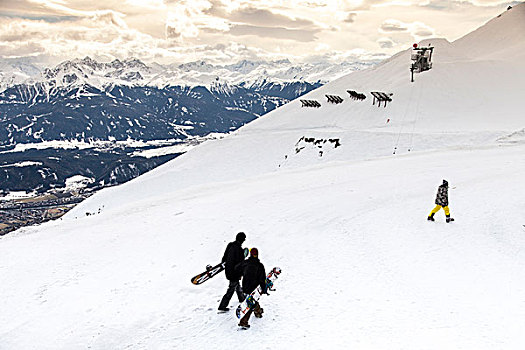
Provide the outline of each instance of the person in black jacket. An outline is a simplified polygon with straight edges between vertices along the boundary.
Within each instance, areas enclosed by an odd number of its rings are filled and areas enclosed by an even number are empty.
[[[242,275],[242,288],[246,296],[253,292],[260,285],[263,293],[267,293],[266,286],[266,275],[264,265],[259,261],[257,248],[252,248],[250,251],[250,257],[236,266],[235,271]],[[250,328],[248,322],[252,312],[254,313],[256,317],[261,318],[263,310],[257,301],[254,308],[249,310],[246,314],[240,321],[239,326],[246,328]]]
[[[444,179],[443,182],[438,188],[438,192],[437,193],[435,202],[436,206],[431,212],[428,217],[428,221],[435,221],[434,216],[442,207],[445,212],[447,224],[448,223],[455,220],[450,217],[450,212],[448,206],[448,182]]]
[[[229,281],[229,285],[227,290],[220,303],[218,310],[221,311],[229,311],[228,305],[232,297],[234,292],[236,292],[240,303],[244,300],[244,295],[240,285],[240,281],[241,275],[235,272],[236,265],[243,261],[245,257],[242,245],[246,238],[245,232],[239,232],[236,236],[236,240],[227,245],[222,261],[225,262],[225,273],[226,277]]]

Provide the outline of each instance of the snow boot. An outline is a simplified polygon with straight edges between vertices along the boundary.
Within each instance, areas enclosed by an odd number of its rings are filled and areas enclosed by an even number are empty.
[[[253,310],[253,314],[254,314],[256,318],[262,318],[262,315],[264,311],[263,308],[261,308],[259,303],[257,302]]]
[[[455,220],[453,219],[455,218],[452,218],[449,216],[446,217],[446,222],[449,223]]]
[[[249,329],[250,327],[250,325],[246,322],[242,322],[242,319],[241,322],[237,325],[243,329]]]
[[[227,307],[222,307],[224,308],[220,308],[217,310],[221,313],[224,313],[229,311],[231,309]]]
[[[435,221],[433,212],[432,214],[428,216],[427,220],[430,221]]]

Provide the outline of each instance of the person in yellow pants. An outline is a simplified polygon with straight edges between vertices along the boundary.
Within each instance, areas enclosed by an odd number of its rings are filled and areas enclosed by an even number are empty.
[[[446,218],[446,222],[449,223],[455,220],[450,217],[450,212],[448,206],[448,182],[444,179],[443,182],[438,188],[438,192],[437,193],[435,202],[436,206],[431,212],[428,217],[428,221],[435,221],[434,216],[442,207],[445,212]]]

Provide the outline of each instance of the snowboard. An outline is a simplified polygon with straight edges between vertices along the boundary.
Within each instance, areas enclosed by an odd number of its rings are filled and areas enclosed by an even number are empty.
[[[246,315],[249,310],[254,308],[257,302],[262,295],[263,290],[259,285],[253,292],[246,296],[245,300],[237,307],[236,312],[237,317],[240,319]],[[266,275],[266,286],[267,290],[273,291],[275,289],[272,289],[275,280],[277,279],[281,272],[281,270],[279,267],[275,267]]]
[[[201,284],[210,279],[221,272],[225,269],[225,263],[220,263],[212,267],[211,265],[206,266],[206,271],[199,274],[195,276],[191,279],[191,283],[197,285]]]
[[[222,262],[214,266],[208,265],[206,267],[206,271],[203,272],[191,278],[191,283],[195,285],[197,285],[201,284],[215,276],[221,272],[225,269],[225,264],[226,263]],[[244,248],[244,254],[245,258],[247,256],[249,252],[248,248]]]

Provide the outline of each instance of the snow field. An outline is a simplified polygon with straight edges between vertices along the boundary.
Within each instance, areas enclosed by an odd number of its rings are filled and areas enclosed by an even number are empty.
[[[525,232],[520,226],[525,220],[520,204],[525,191],[521,185],[525,168],[522,145],[475,151],[432,152],[370,161],[339,163],[312,167],[306,171],[286,170],[253,179],[186,189],[131,211],[127,208],[80,219],[48,224],[37,234],[30,234],[38,228],[27,228],[1,240],[3,297],[1,337],[6,348],[91,348],[95,349],[112,348],[206,348],[229,349],[248,337],[256,348],[355,348],[368,349],[519,348],[519,321],[525,315],[525,302],[521,296],[525,283]],[[260,301],[265,311],[263,320],[252,318],[249,332],[237,332],[235,314],[217,315],[215,309],[228,284],[222,274],[200,286],[192,286],[188,280],[210,263],[218,263],[226,245],[240,229],[247,233],[246,247],[257,246],[266,269],[279,265],[284,271],[275,284],[277,291]],[[442,210],[434,223],[425,221],[443,173],[450,182],[451,213],[458,221],[445,225]],[[278,333],[279,344],[268,340]]]

